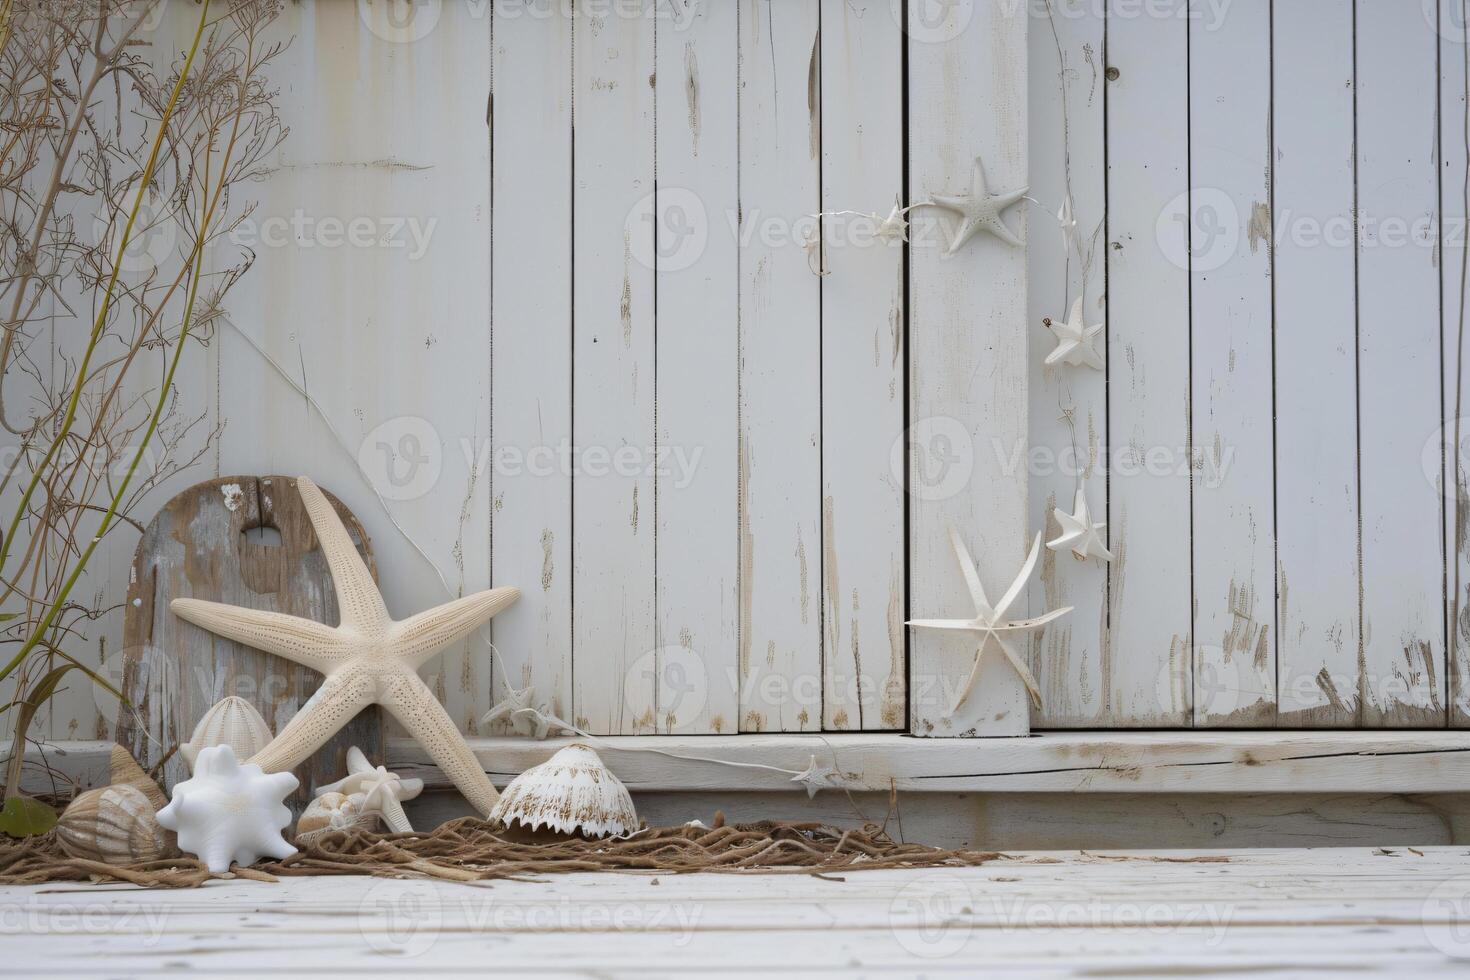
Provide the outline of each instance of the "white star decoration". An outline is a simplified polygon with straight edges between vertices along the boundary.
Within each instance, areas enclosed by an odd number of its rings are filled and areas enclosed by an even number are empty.
[[[892,209],[886,218],[880,218],[876,213],[871,216],[877,223],[874,236],[886,244],[908,241],[908,223],[905,216],[905,209],[901,207],[900,201],[896,198]]]
[[[332,506],[311,480],[301,476],[296,483],[333,576],[341,623],[335,628],[300,617],[186,598],[174,599],[170,607],[182,618],[216,634],[283,657],[326,675],[321,686],[272,741],[250,760],[267,773],[288,771],[306,759],[363,709],[379,703],[413,736],[477,811],[487,816],[499,796],[444,708],[417,673],[418,668],[442,650],[469,634],[520,597],[516,588],[498,588],[460,598],[400,621],[391,619],[373,578]]]
[[[1054,517],[1063,533],[1046,544],[1048,548],[1055,551],[1071,550],[1080,561],[1094,556],[1110,562],[1113,557],[1107,548],[1100,533],[1106,528],[1106,522],[1093,522],[1083,491],[1080,487],[1075,493],[1074,514],[1068,514],[1059,508],[1054,509]]]
[[[1074,302],[1065,321],[1048,318],[1048,324],[1056,336],[1057,346],[1044,360],[1048,366],[1060,363],[1089,367],[1101,370],[1105,365],[1093,346],[1093,340],[1103,329],[1103,323],[1088,326],[1084,325],[1082,296],[1079,296]]]
[[[331,792],[347,795],[362,793],[367,797],[363,809],[379,813],[390,830],[396,833],[412,832],[412,827],[402,807],[402,801],[414,799],[421,794],[424,785],[422,780],[416,778],[402,779],[382,766],[373,767],[360,749],[354,745],[348,751],[346,758],[348,773],[344,778],[315,790],[316,797]]]
[[[576,731],[552,713],[547,703],[534,704],[534,686],[528,686],[522,689],[509,687],[509,694],[501,701],[497,703],[479,719],[480,725],[487,725],[501,718],[508,716],[510,726],[516,734],[538,740],[545,740],[552,730],[563,731]]]
[[[835,785],[836,770],[830,766],[818,764],[814,755],[810,755],[808,767],[803,771],[793,776],[789,781],[803,783],[808,793],[809,799],[814,798],[818,790]]]
[[[983,231],[1012,246],[1021,246],[1022,242],[1003,221],[1003,212],[1021,200],[1027,192],[1027,187],[995,194],[989,192],[982,161],[977,155],[974,162],[971,193],[955,195],[932,195],[930,204],[961,215],[961,222],[947,251],[951,255],[958,251],[970,238]]]
[[[969,631],[981,634],[971,671],[948,714],[952,716],[966,701],[972,690],[988,645],[993,639],[1026,686],[1035,705],[1041,707],[1040,691],[1032,673],[1007,640],[1006,634],[1040,629],[1047,623],[1071,611],[1071,607],[1065,607],[1031,619],[1005,620],[1006,613],[1022,591],[1035,566],[1041,545],[1041,534],[1037,534],[1023,567],[999,602],[993,607],[989,602],[974,564],[957,531],[951,528],[951,541],[976,609],[975,619],[969,620],[922,619],[910,621],[908,625],[924,628]]]

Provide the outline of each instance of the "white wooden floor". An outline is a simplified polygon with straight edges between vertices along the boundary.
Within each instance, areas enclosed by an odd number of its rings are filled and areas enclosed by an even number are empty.
[[[333,975],[513,972],[541,976],[647,977],[758,971],[765,977],[798,974],[974,974],[981,969],[1025,977],[1221,976],[1470,975],[1470,848],[1028,853],[976,869],[853,873],[832,880],[801,876],[555,876],[540,882],[496,882],[478,886],[362,878],[291,879],[277,886],[236,880],[189,892],[74,885],[0,889],[0,972],[27,975],[133,976],[168,972]]]

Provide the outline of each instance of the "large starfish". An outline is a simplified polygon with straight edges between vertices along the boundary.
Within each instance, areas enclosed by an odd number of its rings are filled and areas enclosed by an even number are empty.
[[[516,588],[498,588],[463,597],[400,621],[392,620],[370,573],[330,503],[310,479],[300,476],[296,483],[333,576],[341,618],[338,628],[289,615],[185,598],[173,600],[171,607],[178,616],[221,636],[285,658],[326,675],[321,686],[272,741],[249,760],[267,773],[288,771],[307,758],[367,706],[378,703],[414,737],[476,810],[487,816],[499,796],[453,721],[416,671],[425,662],[484,623],[520,596]]]
[[[1025,564],[1007,591],[995,606],[990,605],[975,566],[957,531],[950,529],[951,541],[976,609],[976,617],[970,620],[950,620],[924,619],[910,621],[909,625],[925,628],[968,631],[981,634],[972,669],[949,714],[953,715],[965,703],[977,679],[988,644],[993,639],[1026,686],[1035,705],[1041,707],[1040,690],[1032,673],[1007,641],[1006,633],[1032,631],[1071,611],[1071,607],[1065,607],[1031,619],[1010,621],[1005,618],[1006,612],[1022,591],[1034,568],[1040,551],[1041,535],[1037,533]]]
[[[1024,198],[1028,188],[1024,187],[996,194],[990,193],[982,160],[977,156],[974,161],[971,192],[967,194],[943,195],[932,195],[930,203],[960,216],[961,220],[946,254],[953,255],[971,238],[981,232],[987,233],[1015,248],[1024,244],[1003,221],[1003,212]]]

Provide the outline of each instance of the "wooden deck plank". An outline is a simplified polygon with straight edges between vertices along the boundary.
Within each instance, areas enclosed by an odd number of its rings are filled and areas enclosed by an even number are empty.
[[[846,872],[840,876],[572,875],[474,885],[351,877],[215,883],[196,891],[153,891],[68,884],[33,888],[0,888],[0,906],[8,910],[7,967],[32,975],[188,970],[200,974],[285,969],[345,975],[412,970],[415,975],[494,970],[612,976],[710,973],[759,968],[770,971],[975,973],[988,966],[1027,976],[1248,973],[1288,977],[1307,970],[1374,975],[1461,975],[1470,949],[1465,926],[1470,923],[1470,851],[1456,847],[1382,851],[1363,848],[1195,852],[1030,852],[1013,854],[979,867],[905,871]]]

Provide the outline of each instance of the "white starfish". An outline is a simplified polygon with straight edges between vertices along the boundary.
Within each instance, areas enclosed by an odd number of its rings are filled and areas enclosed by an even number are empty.
[[[373,766],[357,746],[348,749],[346,760],[348,775],[337,781],[315,789],[314,795],[318,797],[331,791],[345,795],[361,793],[367,797],[363,808],[378,813],[391,831],[398,833],[412,832],[412,827],[402,807],[402,802],[418,797],[424,788],[423,780],[415,778],[403,779],[383,766]]]
[[[575,732],[573,728],[553,714],[549,703],[534,704],[534,685],[521,689],[509,688],[509,694],[501,701],[496,704],[480,718],[480,724],[485,725],[504,717],[508,717],[510,726],[516,734],[538,740],[545,740],[552,730]]]
[[[1079,295],[1075,300],[1065,321],[1048,318],[1047,323],[1056,335],[1057,346],[1045,359],[1046,366],[1061,363],[1090,367],[1101,370],[1105,365],[1091,342],[1103,329],[1103,323],[1085,326],[1083,316],[1083,298]]]
[[[1021,241],[1002,220],[1003,212],[1021,200],[1027,192],[1027,187],[995,194],[989,192],[981,158],[977,156],[974,162],[971,193],[955,195],[932,195],[930,203],[960,215],[962,220],[947,251],[951,255],[976,234],[983,231],[1013,247],[1022,245]]]
[[[1100,533],[1106,528],[1106,522],[1093,522],[1083,489],[1079,488],[1075,493],[1074,514],[1068,514],[1059,508],[1054,508],[1054,516],[1062,530],[1062,534],[1046,543],[1048,548],[1055,551],[1071,550],[1076,557],[1084,560],[1090,557],[1098,557],[1110,562],[1113,557],[1107,548]]]
[[[875,237],[887,244],[908,241],[908,223],[905,216],[905,210],[901,206],[900,201],[896,198],[892,209],[886,218],[880,218],[876,213],[871,216],[878,223],[874,233]]]
[[[216,634],[296,662],[326,675],[320,688],[269,744],[250,760],[267,772],[289,771],[305,759],[369,704],[380,704],[414,737],[478,812],[487,815],[499,796],[446,711],[416,671],[436,654],[473,631],[520,596],[516,588],[498,588],[463,597],[400,621],[391,619],[371,575],[330,503],[311,480],[301,476],[296,482],[333,577],[342,622],[335,628],[300,617],[192,599],[175,599],[171,607],[177,615]]]
[[[998,603],[992,607],[981,584],[976,568],[957,532],[952,527],[950,533],[953,547],[976,609],[976,617],[971,620],[951,620],[925,619],[909,621],[909,625],[924,628],[970,631],[982,634],[972,669],[949,714],[953,715],[966,702],[978,675],[982,659],[992,638],[1026,686],[1036,707],[1042,706],[1039,688],[1030,670],[1008,643],[1005,634],[1039,629],[1049,622],[1071,611],[1071,607],[1065,607],[1031,619],[1009,621],[1004,618],[1007,611],[1022,591],[1037,561],[1041,544],[1041,534],[1037,534],[1022,569]]]
[[[824,765],[819,766],[814,755],[811,755],[808,767],[803,771],[792,777],[790,781],[803,783],[808,793],[809,799],[813,798],[818,790],[834,785],[835,769],[830,766]]]

